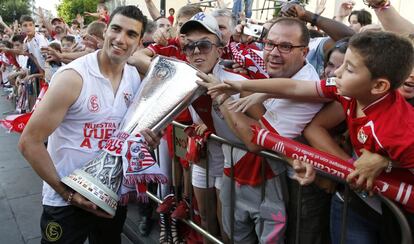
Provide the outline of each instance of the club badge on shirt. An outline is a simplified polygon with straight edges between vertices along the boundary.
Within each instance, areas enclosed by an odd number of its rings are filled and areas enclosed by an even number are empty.
[[[361,144],[365,144],[366,140],[367,142],[368,137],[369,136],[365,133],[364,128],[365,127],[361,127],[358,132],[357,138],[358,140]]]
[[[132,99],[132,94],[126,91],[124,91],[123,94],[124,96],[124,100],[127,107],[129,107],[131,103]]]

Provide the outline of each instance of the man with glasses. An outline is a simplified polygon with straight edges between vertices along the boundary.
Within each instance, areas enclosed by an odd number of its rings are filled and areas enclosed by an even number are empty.
[[[235,189],[237,199],[235,205],[234,241],[242,243],[253,243],[251,233],[254,229],[261,243],[283,243],[286,219],[283,198],[287,186],[281,187],[286,183],[283,170],[284,164],[274,161],[266,160],[271,163],[265,164],[265,174],[266,180],[263,189],[260,185],[262,176],[260,163],[253,160],[243,162],[243,157],[238,163],[238,158],[235,158],[234,174],[239,177]],[[249,108],[246,114],[236,112],[230,109],[234,97],[218,96],[213,99],[219,106],[220,111],[231,129],[242,141],[250,151],[261,150],[258,146],[251,142],[252,134],[250,127],[256,125],[278,133],[284,137],[295,138],[300,136],[304,128],[312,119],[322,106],[322,103],[309,103],[299,102],[288,99],[267,99],[266,95],[260,94],[251,94],[262,100],[257,106]],[[287,77],[299,80],[319,79],[319,77],[313,66],[306,61],[306,56],[308,52],[309,34],[308,30],[302,21],[292,18],[279,18],[270,28],[264,42],[264,62],[270,77],[275,78]],[[229,192],[231,191],[229,178],[224,175],[221,198],[223,206],[223,218],[225,230],[228,234],[230,229],[226,228],[226,217],[230,208]],[[219,81],[210,76],[200,75],[203,80],[200,84],[208,86]],[[288,175],[293,178],[294,172],[289,166]],[[289,211],[289,224],[292,217]],[[249,221],[255,224],[248,226]],[[237,152],[232,154],[238,157]]]

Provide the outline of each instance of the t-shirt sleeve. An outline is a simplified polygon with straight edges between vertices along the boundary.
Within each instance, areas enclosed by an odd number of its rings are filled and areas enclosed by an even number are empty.
[[[156,54],[165,56],[170,57],[170,56],[174,56],[174,47],[173,47],[169,45],[167,46],[163,46],[158,44],[152,44],[147,47]]]
[[[317,89],[320,96],[321,97],[329,98],[332,99],[336,100],[340,100],[339,97],[340,97],[337,93],[337,89],[335,84],[335,78],[329,78],[325,80],[321,80],[319,83],[315,83],[317,84]]]
[[[147,48],[153,52],[154,54],[158,54],[160,49],[161,47],[163,47],[158,44],[150,44]]]

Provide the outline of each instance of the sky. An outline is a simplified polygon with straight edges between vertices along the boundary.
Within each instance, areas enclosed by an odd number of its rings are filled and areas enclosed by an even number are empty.
[[[40,6],[45,9],[52,11],[52,13],[55,17],[57,15],[56,6],[60,1],[61,0],[35,0],[35,6],[38,7]]]

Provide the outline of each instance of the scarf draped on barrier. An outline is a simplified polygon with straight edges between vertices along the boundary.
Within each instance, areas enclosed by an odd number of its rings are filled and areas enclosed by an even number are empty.
[[[293,159],[297,159],[310,164],[317,169],[339,178],[344,179],[355,169],[353,165],[346,161],[324,152],[283,137],[277,134],[255,126],[252,126],[253,135],[252,142],[265,148],[284,155]],[[376,178],[373,190],[378,193],[390,199],[403,205],[409,212],[414,212],[414,196],[413,192],[414,178],[412,173],[405,169],[395,169],[395,167],[391,173],[383,173]]]
[[[41,100],[46,92],[48,88],[48,84],[42,81],[41,85],[41,89],[39,95],[33,108],[30,112],[22,114],[17,114],[6,116],[4,119],[0,120],[0,125],[9,132],[11,132],[22,133],[24,128],[25,128],[31,116],[37,105]]]

